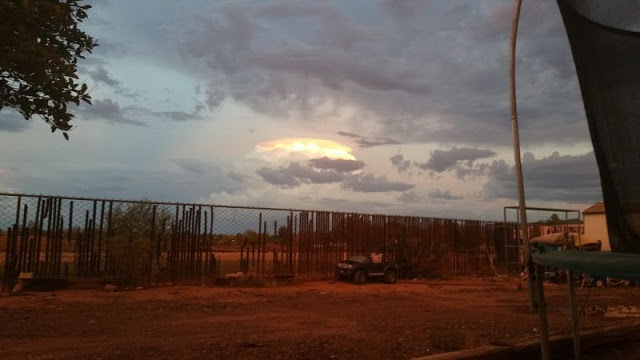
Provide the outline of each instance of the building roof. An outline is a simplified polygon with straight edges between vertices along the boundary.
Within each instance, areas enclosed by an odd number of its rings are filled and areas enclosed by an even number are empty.
[[[591,206],[585,210],[584,209],[583,214],[596,214],[605,213],[605,206],[604,202],[597,202],[597,203]]]

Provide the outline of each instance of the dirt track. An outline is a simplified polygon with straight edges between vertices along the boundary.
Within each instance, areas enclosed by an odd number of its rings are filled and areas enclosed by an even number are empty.
[[[101,290],[69,290],[0,298],[0,359],[338,359],[401,359],[488,344],[502,344],[537,335],[537,316],[528,312],[526,290],[516,290],[515,281],[506,279],[461,279],[452,281],[403,282],[393,285],[374,283],[357,286],[347,283],[316,282],[255,288],[175,286],[125,292],[108,293]],[[592,289],[586,308],[616,305],[640,305],[639,287]],[[549,285],[547,292],[551,333],[566,332],[569,325],[565,286]],[[629,321],[605,318],[601,315],[582,316],[581,323],[583,328]],[[578,303],[583,304],[588,290],[578,288]]]

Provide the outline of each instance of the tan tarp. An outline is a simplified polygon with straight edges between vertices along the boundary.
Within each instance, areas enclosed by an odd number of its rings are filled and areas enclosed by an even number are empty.
[[[548,245],[557,246],[563,246],[572,245],[569,247],[582,247],[587,246],[591,244],[598,244],[601,240],[594,239],[586,235],[575,233],[560,232],[558,233],[554,233],[541,236],[530,239],[530,242],[534,244],[540,243]]]

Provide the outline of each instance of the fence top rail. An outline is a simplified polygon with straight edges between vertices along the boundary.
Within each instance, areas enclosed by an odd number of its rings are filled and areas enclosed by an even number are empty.
[[[390,214],[380,214],[349,212],[339,211],[283,208],[252,206],[222,205],[200,203],[156,201],[150,200],[135,200],[119,199],[95,198],[74,196],[54,195],[38,194],[18,193],[0,192],[0,196],[38,198],[52,198],[82,201],[100,201],[120,203],[178,206],[203,206],[221,208],[255,210],[275,211],[328,213],[348,215],[383,216],[391,218],[396,217],[400,217],[408,219],[439,220],[452,221],[477,222],[485,224],[496,224],[504,222],[497,220],[482,220],[474,219],[452,218],[429,217],[425,216]]]
[[[549,211],[558,212],[571,213],[575,212],[578,213],[582,212],[580,210],[572,209],[563,209],[553,208],[533,207],[526,207],[526,210],[539,211]],[[507,209],[516,210],[520,208],[519,206],[506,206],[504,207],[505,211]]]

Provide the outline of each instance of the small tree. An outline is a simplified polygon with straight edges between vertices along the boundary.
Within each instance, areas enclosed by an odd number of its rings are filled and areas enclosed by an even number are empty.
[[[66,107],[70,102],[80,106],[80,101],[92,104],[87,85],[78,81],[77,70],[77,60],[84,58],[84,52],[91,52],[97,44],[93,38],[80,30],[78,26],[87,16],[90,5],[81,5],[81,0],[1,0],[0,8],[0,111],[5,107],[16,109],[27,121],[34,115],[38,115],[50,125],[52,130],[61,129],[64,136],[68,141],[68,132],[72,128],[69,123],[73,116]]]
[[[158,242],[158,237],[162,232],[162,224],[168,222],[172,215],[164,208],[156,209],[155,220],[153,213],[154,204],[142,203],[134,203],[125,208],[118,206],[113,209],[111,225],[112,234],[107,243],[109,250],[109,260],[112,264],[116,276],[126,285],[138,285],[146,281],[145,275],[149,275],[149,271],[156,272],[159,264],[152,264],[152,260],[155,256],[157,244],[152,242],[152,232]]]
[[[550,224],[556,224],[560,222],[560,218],[559,217],[556,213],[553,213],[547,221]]]
[[[252,230],[246,230],[244,233],[245,239],[247,240],[246,243],[248,245],[258,245],[259,243],[258,233],[256,231]]]
[[[278,229],[277,234],[276,241],[278,245],[288,245],[290,240],[291,234],[291,229],[287,226],[280,226]]]

